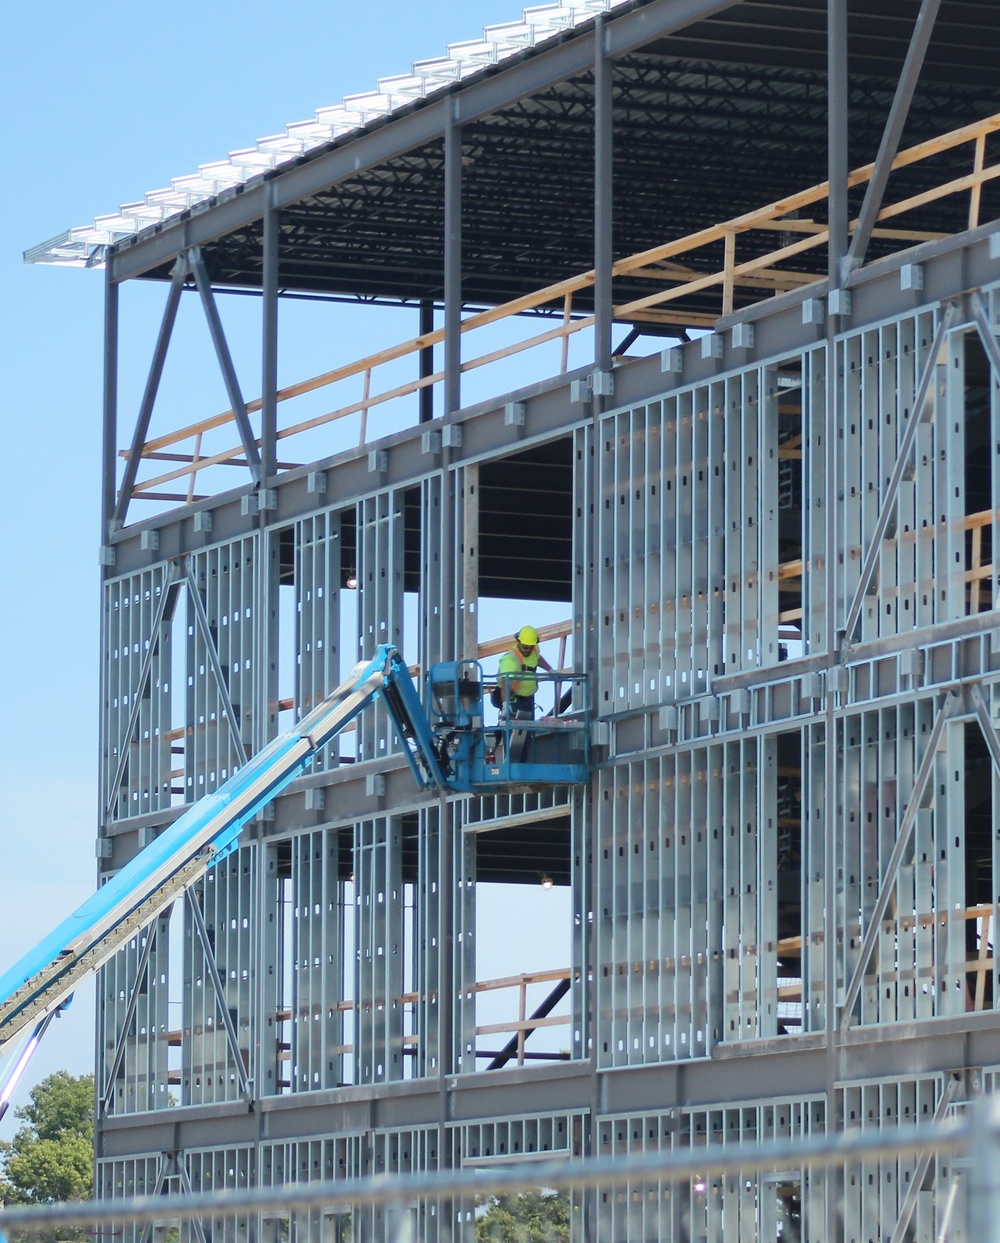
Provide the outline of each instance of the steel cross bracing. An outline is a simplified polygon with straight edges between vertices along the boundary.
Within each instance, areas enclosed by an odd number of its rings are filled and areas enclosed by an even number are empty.
[[[525,1154],[668,1151],[770,1135],[792,1138],[948,1116],[997,1079],[998,705],[1000,494],[1000,240],[989,186],[921,210],[926,242],[892,255],[877,232],[856,271],[841,267],[864,193],[846,186],[847,169],[892,150],[902,114],[907,143],[996,111],[983,6],[943,0],[908,112],[896,88],[919,5],[744,3],[674,27],[667,0],[598,22],[584,58],[573,40],[514,67],[532,89],[506,92],[504,72],[358,137],[351,170],[334,150],[270,178],[265,221],[254,190],[111,256],[111,275],[161,274],[197,244],[211,287],[267,285],[272,464],[278,289],[441,300],[448,416],[297,469],[270,472],[109,537],[105,568],[106,870],[111,871],[291,713],[307,710],[374,635],[397,641],[424,666],[479,649],[481,594],[562,601],[572,663],[591,677],[598,762],[588,787],[418,805],[397,742],[383,720],[361,730],[276,803],[216,873],[185,922],[182,964],[164,931],[119,953],[102,988],[102,1055],[101,1187],[155,1187],[155,1151],[175,1153],[197,1184],[278,1186],[328,1170],[393,1173],[519,1159]],[[830,250],[795,258],[823,282],[747,307],[736,298],[707,336],[631,362],[611,357],[610,307],[644,291],[641,277],[610,278],[613,258],[697,226],[823,179],[831,169]],[[870,1158],[837,1186],[791,1165],[774,1180],[723,1178],[706,1198],[694,1179],[668,1201],[655,1181],[633,1186],[625,1200],[574,1199],[594,1238],[682,1240],[697,1208],[705,1238],[773,1238],[786,1205],[806,1238],[945,1233],[964,1220],[967,1190],[944,1161]],[[460,308],[593,267],[596,348],[586,367],[463,409]],[[565,997],[551,1014],[528,996],[528,965],[511,953],[510,976],[524,1001],[504,1034],[485,1012],[477,911],[488,882],[536,886],[542,868],[569,892]],[[921,191],[925,175],[911,165],[891,172],[889,199]],[[558,1033],[552,1065],[537,1058],[543,1019]],[[938,171],[967,175],[971,161],[944,153]],[[525,1064],[486,1070],[512,1044]],[[164,1021],[179,977],[181,1021]],[[381,1238],[390,1226],[373,1212],[364,1225]]]
[[[585,1033],[573,1056],[625,1075],[602,1108],[588,1102],[589,1070],[572,1091],[601,1135],[665,1128],[672,1145],[717,1133],[684,1096],[669,1092],[656,1109],[645,1072],[677,1060],[697,1092],[726,1093],[729,1124],[747,1135],[773,1115],[822,1129],[827,1092],[820,1063],[790,1060],[797,1037],[825,1031],[824,899],[804,870],[827,850],[811,809],[822,789],[828,740],[816,705],[832,701],[834,774],[846,815],[838,830],[845,879],[836,899],[846,942],[834,955],[835,986],[854,999],[855,1023],[840,1036],[837,1112],[907,1119],[915,1107],[945,1114],[964,1091],[950,1069],[1000,1064],[992,1022],[990,968],[967,952],[965,932],[990,916],[936,918],[937,903],[984,908],[962,853],[981,852],[990,835],[966,830],[960,850],[948,845],[967,812],[955,795],[920,799],[976,749],[967,730],[996,691],[996,614],[972,604],[965,566],[937,578],[941,601],[920,602],[922,577],[954,562],[952,525],[966,521],[962,437],[945,411],[997,426],[997,403],[965,398],[967,368],[993,365],[996,289],[905,308],[898,263],[882,277],[885,299],[870,321],[845,320],[831,347],[809,335],[798,303],[777,362],[684,347],[675,380],[639,364],[647,395],[576,416],[564,400],[547,426],[538,399],[525,402],[525,434],[547,439],[573,432],[573,511],[605,513],[604,496],[617,504],[595,529],[575,518],[575,546],[583,558],[592,539],[602,561],[573,608],[618,614],[600,683],[620,706],[608,722],[613,747],[597,778],[603,797],[581,796],[571,832],[626,846],[626,855],[569,874],[582,928],[605,905],[598,938],[577,941],[575,963],[594,962],[596,980],[578,979],[571,1003]],[[483,865],[468,836],[450,827],[448,853],[429,824],[417,830],[424,858],[410,871],[388,757],[384,787],[350,765],[331,768],[322,778],[325,800],[305,793],[282,801],[270,828],[252,847],[262,861],[293,843],[291,885],[347,912],[348,868],[363,891],[395,894],[460,858],[462,877],[446,920],[464,949],[446,970],[454,982],[450,1098],[477,1117],[492,1109],[464,1046],[475,1041],[474,967],[464,935],[474,920],[473,878]],[[310,1082],[325,1056],[312,1024],[336,1019],[336,1070],[321,1083],[379,1086],[426,1084],[421,1128],[409,1123],[407,1142],[441,1152],[434,1073],[442,1058],[438,1010],[421,980],[440,979],[441,962],[413,948],[412,970],[384,953],[409,936],[396,908],[357,924],[365,965],[356,980],[315,976],[288,1018],[299,1069],[288,1095],[299,1096],[297,1154],[348,1124],[335,1099],[310,1112]],[[359,500],[353,549],[375,586],[362,592],[361,629],[404,626],[406,490],[422,477],[420,599],[427,604],[471,580],[448,527],[473,535],[479,518],[473,490],[486,465],[467,462],[458,445],[444,474],[425,468],[372,491],[365,458],[352,473]],[[846,446],[838,458],[844,491],[835,519],[851,554],[829,587],[807,552],[824,529],[824,506],[804,507],[805,498],[822,495],[826,457],[818,452],[827,365],[840,377]],[[343,502],[331,499],[332,473],[325,494],[312,494],[295,529],[297,594],[311,602],[297,642],[309,649],[317,584],[339,582]],[[842,653],[825,653],[817,622],[832,597],[843,629],[862,578],[866,539],[886,503],[897,509],[879,553],[879,610],[862,612],[856,641]],[[923,1051],[925,1073],[901,1077],[880,1054],[876,1031],[894,1023]],[[521,1090],[505,1081],[505,1129],[564,1089],[538,1072]],[[893,1166],[898,1220],[963,1210],[945,1180],[937,1211],[905,1192],[910,1166]],[[801,599],[807,652],[800,660],[781,661],[775,620]],[[908,472],[891,482],[928,369],[939,368]],[[106,1168],[121,1169],[128,1144],[143,1144],[144,1114],[125,1112]],[[698,843],[712,824],[745,832],[749,816],[753,848]],[[799,850],[803,866],[798,899],[767,897]],[[778,488],[792,488],[777,524],[744,521]],[[736,475],[697,489],[691,471],[701,462],[723,461]],[[866,840],[850,811],[870,806],[892,827]],[[207,1159],[193,1128],[202,1127],[192,1080],[186,1159]],[[235,1144],[242,1133],[235,1113],[213,1122],[213,1142]],[[240,1141],[250,1170],[274,1161],[272,1144]],[[795,539],[802,543],[801,583],[781,568]],[[702,1039],[710,1056],[701,1079],[686,1059]],[[860,1223],[874,1210],[859,1191],[847,1207]],[[950,519],[923,528],[919,514],[944,504]],[[312,918],[294,931],[297,945],[318,944]],[[429,936],[446,912],[418,903]],[[379,1098],[383,1116],[404,1123],[392,1092]],[[638,912],[626,895],[651,888],[656,900]],[[356,823],[349,859],[331,843]],[[909,982],[946,980],[941,1000]],[[760,1229],[756,1210],[743,1206],[740,1231]],[[802,425],[802,457],[780,454]],[[413,1020],[381,1007],[380,998],[395,995]],[[932,1015],[948,1025],[935,1040],[921,1025]],[[591,429],[598,462],[592,475],[584,468]],[[983,274],[991,270],[988,239],[977,245]],[[959,1063],[946,1031],[970,1045]],[[712,945],[753,951],[717,960]],[[873,850],[878,860],[875,889],[864,859]],[[770,1105],[746,1094],[768,1083]],[[472,1123],[452,1128],[469,1149]],[[491,454],[501,463],[512,447],[500,440]],[[960,698],[946,715],[939,704],[957,690]],[[497,807],[496,833],[514,809]],[[352,1040],[342,1016],[359,1013]],[[943,849],[932,873],[920,860]],[[976,1009],[966,1012],[965,970]],[[374,759],[378,733],[361,742]],[[991,464],[987,508],[998,485]],[[871,429],[856,416],[877,409]],[[700,530],[718,532],[703,548]]]

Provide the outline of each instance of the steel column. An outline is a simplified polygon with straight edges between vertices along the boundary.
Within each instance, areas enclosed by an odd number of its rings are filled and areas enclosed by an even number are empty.
[[[110,265],[106,270],[105,288],[104,345],[103,433],[102,450],[102,480],[101,543],[108,542],[112,533],[112,521],[115,510],[117,467],[118,354],[119,350],[119,286],[112,280]]]
[[[606,15],[598,14],[594,35],[594,222],[595,314],[594,367],[600,371],[610,370],[612,365],[612,330],[613,308],[612,284],[613,240],[613,63],[606,54]]]
[[[827,121],[828,146],[829,218],[828,273],[832,289],[840,285],[842,261],[848,246],[848,218],[847,181],[849,170],[848,132],[848,77],[847,0],[828,0],[827,27],[828,116]]]
[[[447,415],[461,408],[461,330],[462,308],[462,131],[455,118],[454,112],[450,110],[444,136],[445,171],[444,188],[444,250],[445,328],[444,351],[445,372],[443,414]]]
[[[265,485],[276,472],[277,402],[278,297],[280,229],[278,211],[269,203],[263,218],[262,335],[261,438],[261,478]]]
[[[434,332],[434,303],[432,299],[426,298],[421,300],[419,311],[419,336],[424,337]],[[434,390],[431,384],[420,389],[419,408],[419,422],[427,422],[433,420],[434,400]],[[434,346],[430,343],[419,350],[419,377],[424,380],[430,377],[434,370]]]

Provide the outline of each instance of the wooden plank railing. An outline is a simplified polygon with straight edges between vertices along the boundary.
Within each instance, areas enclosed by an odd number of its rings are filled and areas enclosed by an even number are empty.
[[[969,568],[963,571],[963,580],[968,587],[968,612],[972,614],[995,607],[996,578],[997,570],[995,561],[983,561],[983,531],[1000,522],[1000,509],[974,512],[956,521],[956,529],[961,529],[970,535],[968,550]],[[804,574],[808,572],[809,564],[800,558],[778,564],[777,574],[781,591],[787,593],[802,592]],[[911,544],[934,538],[947,524],[937,524],[905,531],[884,540],[887,549],[896,543]],[[789,623],[801,620],[804,615],[803,608],[795,608],[778,612],[778,623]],[[864,549],[856,547],[847,551],[848,557],[853,553],[863,556]],[[916,584],[911,584],[911,589],[916,590]]]
[[[967,980],[966,1008],[969,1012],[995,1008],[1000,997],[991,993],[987,1007],[987,981],[994,971],[996,961],[992,939],[994,910],[993,904],[981,904],[950,912],[933,911],[920,913],[903,914],[883,921],[882,930],[890,938],[898,931],[908,933],[919,927],[923,929],[946,922],[950,918],[978,922],[977,948],[974,956],[965,960],[965,973]],[[800,958],[807,940],[800,936],[781,938],[777,943],[778,958],[788,961]],[[801,980],[779,986],[777,992],[779,1001],[802,1002]],[[871,973],[866,977],[866,982],[891,983],[901,974],[914,969],[907,967],[900,973],[888,970]],[[850,929],[851,934],[860,937],[861,928]]]
[[[731,219],[621,259],[613,265],[614,276],[646,279],[658,286],[648,294],[614,306],[617,320],[713,327],[716,316],[679,309],[676,304],[696,293],[718,288],[722,315],[732,312],[736,289],[758,290],[764,297],[820,280],[818,273],[782,266],[829,243],[828,226],[799,214],[829,198],[826,181]],[[280,428],[277,437],[284,441],[354,414],[361,414],[360,443],[367,443],[370,409],[416,393],[445,379],[442,371],[373,392],[374,370],[443,342],[442,327],[278,390],[279,404],[360,376],[362,394],[327,411]],[[873,236],[910,244],[942,237],[940,233],[886,226],[886,222],[952,194],[970,193],[969,227],[979,223],[982,185],[1000,176],[1000,162],[986,162],[986,137],[1000,128],[1000,113],[899,152],[892,166],[896,171],[968,143],[974,145],[971,172],[883,206]],[[556,341],[560,348],[560,371],[567,371],[569,338],[593,326],[594,315],[573,316],[573,297],[594,284],[595,275],[592,269],[467,317],[460,326],[463,336],[542,307],[562,308],[561,322],[543,332],[466,359],[461,366],[464,373]],[[137,484],[133,495],[155,500],[194,500],[196,476],[209,467],[247,465],[239,445],[203,454],[202,437],[234,422],[233,412],[228,410],[146,441],[140,455],[149,461],[167,460],[166,449],[192,440],[191,452],[169,454],[178,464]],[[792,240],[739,261],[736,241],[749,233],[774,232]],[[699,251],[722,244],[722,268],[706,272],[686,262]],[[873,163],[854,170],[848,178],[851,187],[865,184],[873,176]],[[164,494],[157,490],[178,480],[185,483],[185,492]],[[260,398],[247,403],[248,414],[261,410]]]
[[[966,1010],[971,1011],[995,1010],[1000,997],[986,985],[997,964],[992,940],[994,909],[993,904],[981,904],[950,913],[935,911],[906,914],[884,922],[885,931],[890,935],[896,930],[911,931],[916,927],[927,928],[951,917],[979,922],[976,953],[965,962],[965,976],[973,981],[966,989]],[[517,1038],[517,1063],[523,1065],[526,1057],[525,1041],[533,1030],[570,1025],[573,1016],[566,1014],[532,1018],[527,1013],[527,992],[532,985],[556,983],[580,978],[571,968],[554,968],[477,982],[474,989],[476,995],[503,990],[517,990],[517,1019],[478,1025],[475,1030],[477,1036],[504,1034]],[[617,964],[617,974],[667,973],[680,968],[690,970],[693,962],[688,956],[672,959]],[[799,935],[780,939],[772,944],[779,959],[788,962],[800,958],[811,938]],[[802,981],[786,975],[776,990],[777,1000],[788,1003],[800,1003],[803,999]],[[142,1039],[166,1038],[169,1046],[180,1046],[183,1036],[179,1029],[162,1033],[154,1030]],[[278,1061],[291,1061],[291,1043],[279,1035]],[[358,1003],[346,998],[334,1004],[333,1009],[343,1013],[351,1012]],[[400,1038],[404,1049],[415,1050],[419,1043],[419,1035],[411,1034]],[[294,1019],[290,1008],[276,1013],[279,1030]],[[398,999],[403,1006],[416,1004],[420,999],[419,993],[409,992]],[[354,1044],[344,1044],[329,1051],[350,1056],[354,1051]],[[880,983],[891,982],[895,973],[889,971],[878,974]],[[754,953],[757,949],[750,947],[745,952]]]

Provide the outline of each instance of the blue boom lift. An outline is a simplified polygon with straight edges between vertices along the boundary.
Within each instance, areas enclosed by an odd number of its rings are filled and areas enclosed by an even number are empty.
[[[487,729],[484,723],[484,677],[479,662],[469,660],[433,665],[428,673],[430,711],[425,710],[404,660],[394,646],[382,645],[369,662],[358,664],[345,682],[289,732],[274,739],[218,788],[180,816],[0,979],[0,1052],[20,1033],[31,1027],[23,1048],[0,1082],[0,1119],[17,1083],[51,1019],[70,1002],[73,990],[216,863],[237,848],[243,826],[309,765],[315,754],[378,698],[384,702],[419,787],[467,794],[585,782],[589,771],[589,722],[580,675],[554,674],[556,709],[573,699],[578,686],[579,711],[532,721],[511,720],[503,709],[498,726]]]

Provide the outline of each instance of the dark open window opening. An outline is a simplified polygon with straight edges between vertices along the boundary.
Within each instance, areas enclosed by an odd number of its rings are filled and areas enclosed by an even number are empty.
[[[568,436],[482,465],[480,471],[479,552],[479,596],[503,599],[572,602],[573,455],[572,441]]]
[[[969,722],[964,730],[965,903],[967,910],[976,907],[992,908],[995,898],[995,881],[992,864],[994,815],[993,800],[994,772],[992,759],[978,722]],[[966,917],[966,958],[971,961],[994,958],[995,930],[991,918]],[[967,1007],[971,1009],[992,1009],[998,971],[969,972],[967,976]],[[990,944],[980,945],[980,936],[988,936]]]
[[[779,661],[804,655],[804,638],[801,614],[803,603],[803,417],[802,360],[797,357],[776,366],[774,375],[777,386],[778,484],[777,512],[778,516],[778,563],[786,569],[779,575]]]
[[[573,496],[574,458],[572,438],[568,437],[531,447],[481,466],[479,482],[479,597],[516,602],[519,610],[530,608],[530,602],[565,603],[569,617],[573,584]],[[569,816],[535,825],[480,834],[477,843],[477,873],[480,881],[537,885],[544,876],[557,886],[570,884],[570,831]],[[514,608],[506,613],[512,631],[522,623],[538,624],[532,615],[513,617]],[[481,633],[480,639],[497,637]]]
[[[981,340],[976,332],[967,332],[964,339],[965,476],[966,514],[972,517],[965,534],[966,568],[974,574],[993,564],[993,523],[992,519],[993,471],[1000,468],[1000,447],[993,443],[991,424],[992,371]],[[995,566],[992,575],[985,574],[970,581],[967,591],[968,607],[971,614],[992,609],[996,580]]]
[[[777,741],[777,788],[776,792],[777,828],[777,854],[776,863],[778,918],[777,922],[778,948],[777,972],[780,984],[802,986],[802,881],[801,872],[802,850],[802,736],[799,731],[779,735]],[[778,1034],[799,1034],[802,1030],[803,1010],[801,996],[799,1000],[779,1002]]]

